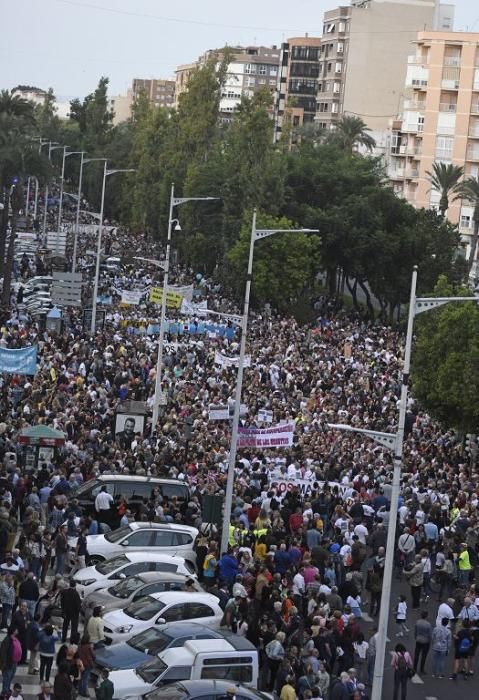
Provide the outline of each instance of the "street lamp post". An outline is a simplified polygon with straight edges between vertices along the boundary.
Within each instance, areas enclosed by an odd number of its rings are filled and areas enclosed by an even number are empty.
[[[45,188],[44,216],[43,219],[43,244],[46,245],[47,235],[47,222],[48,200],[48,196],[49,190],[48,183],[46,183]],[[51,140],[48,144],[48,160],[51,161],[52,151],[59,149],[64,147],[56,144],[56,142],[51,142]]]
[[[229,526],[230,526],[233,492],[235,469],[242,388],[248,317],[253,266],[254,245],[256,241],[278,233],[317,233],[318,229],[256,229],[256,210],[254,210],[252,224],[246,282],[243,312],[241,323],[241,335],[234,409],[228,467],[223,516],[223,522],[221,542],[221,553],[226,552],[228,548]]]
[[[61,229],[62,217],[63,202],[64,188],[64,184],[65,162],[67,157],[74,155],[83,154],[83,152],[66,152],[66,148],[69,146],[64,146],[63,149],[62,170],[61,173],[61,181],[60,198],[59,205],[58,222],[57,229],[59,233]]]
[[[83,171],[84,164],[90,162],[101,159],[85,159],[84,156],[86,152],[82,150],[81,155],[79,176],[78,191],[78,196],[76,214],[74,236],[73,250],[72,259],[72,272],[74,273],[76,269],[77,246],[79,231],[79,222],[81,203],[81,194]]]
[[[444,297],[416,298],[417,274],[417,266],[414,266],[412,275],[407,328],[399,408],[398,429],[396,434],[384,433],[356,428],[346,425],[328,424],[331,428],[343,431],[353,432],[365,435],[376,442],[394,451],[393,472],[388,530],[387,535],[386,550],[377,639],[373,682],[371,700],[382,700],[382,691],[389,616],[397,522],[398,505],[403,457],[403,450],[412,346],[414,318],[419,314],[442,306],[450,302],[471,301],[475,297]]]
[[[91,333],[94,334],[96,326],[96,318],[97,300],[99,281],[101,252],[102,232],[103,225],[104,203],[105,194],[106,178],[111,175],[117,173],[134,172],[136,169],[107,169],[107,159],[99,159],[104,161],[103,179],[102,188],[101,202],[99,226],[97,242],[97,251],[94,286],[92,306],[91,329]]]
[[[162,295],[158,352],[154,399],[152,414],[152,431],[154,431],[158,420],[160,399],[161,395],[162,373],[164,338],[164,329],[166,314],[166,307],[171,243],[172,225],[176,222],[175,230],[181,230],[179,224],[178,219],[173,218],[173,209],[177,206],[192,201],[212,201],[220,198],[214,197],[175,197],[174,190],[174,182],[171,186],[167,238],[167,243],[164,268],[164,275]]]

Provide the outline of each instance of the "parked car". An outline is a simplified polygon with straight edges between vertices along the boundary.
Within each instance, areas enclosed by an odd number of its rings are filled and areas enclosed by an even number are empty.
[[[146,572],[134,576],[130,576],[93,592],[84,598],[82,607],[85,617],[90,617],[92,611],[95,606],[101,605],[104,613],[111,610],[123,608],[142,597],[154,593],[169,591],[184,591],[187,580],[193,581],[193,586],[196,591],[203,592],[203,588],[197,580],[182,575],[159,572]]]
[[[272,700],[273,695],[247,687],[243,685],[234,685],[230,682],[213,680],[189,680],[169,684],[155,689],[143,696],[141,700],[226,700],[233,687],[235,700]]]
[[[174,496],[181,505],[185,505],[190,499],[190,492],[187,484],[177,480],[129,475],[102,475],[97,478],[85,482],[76,490],[75,495],[84,514],[88,515],[95,514],[95,500],[102,487],[106,486],[107,492],[113,496],[116,503],[121,497],[126,498],[131,511],[136,512],[145,498],[150,499],[154,490],[166,501],[171,501]],[[114,517],[117,517],[117,522],[111,522],[115,528],[119,523],[115,508]]]
[[[242,637],[232,636],[229,640],[221,639],[198,640],[188,641],[180,648],[171,648],[159,653],[155,659],[146,662],[134,669],[128,669],[111,672],[109,677],[114,687],[114,698],[142,695],[156,687],[183,680],[226,680],[232,682],[241,682],[248,686],[257,687],[259,670],[258,661],[258,652],[252,643]]]
[[[133,669],[148,660],[152,660],[161,652],[169,648],[181,647],[188,641],[198,639],[228,639],[233,633],[229,631],[215,630],[195,622],[177,622],[149,628],[135,635],[126,641],[97,649],[95,655],[95,662],[97,670],[104,668],[110,670]]]
[[[212,594],[204,593],[174,592],[173,591],[149,595],[134,602],[122,610],[114,610],[105,614],[103,618],[106,643],[116,643],[125,641],[134,635],[152,626],[178,621],[189,620],[202,624],[214,629],[219,628],[223,615],[218,598]]]
[[[81,569],[74,574],[74,578],[78,590],[83,597],[94,591],[105,587],[110,583],[131,576],[149,571],[154,571],[177,574],[181,574],[185,576],[195,575],[193,566],[183,558],[154,552],[149,553],[143,552],[130,552],[121,554],[92,566]]]
[[[174,556],[181,556],[190,561],[196,568],[196,553],[193,548],[199,532],[196,528],[180,524],[133,522],[126,526],[109,532],[105,534],[87,536],[87,548],[89,555],[89,561],[93,564],[125,551],[142,551],[147,552],[156,551]],[[74,544],[70,543],[70,549],[74,551]]]

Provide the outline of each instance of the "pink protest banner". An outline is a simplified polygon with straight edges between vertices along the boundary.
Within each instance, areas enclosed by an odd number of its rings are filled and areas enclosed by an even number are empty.
[[[290,422],[266,428],[238,428],[237,448],[262,448],[266,449],[270,448],[291,447],[293,443],[293,437],[295,425],[294,422]]]

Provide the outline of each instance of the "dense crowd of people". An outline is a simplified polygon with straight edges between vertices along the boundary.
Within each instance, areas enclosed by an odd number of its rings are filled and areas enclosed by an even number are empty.
[[[188,484],[191,496],[186,505],[153,494],[134,510],[125,498],[113,504],[124,525],[132,521],[183,522],[201,529],[196,545],[198,575],[205,588],[216,595],[225,614],[221,626],[247,638],[260,650],[260,687],[276,693],[281,700],[357,700],[369,697],[375,658],[391,490],[392,460],[387,449],[354,434],[329,429],[329,422],[394,433],[397,426],[403,339],[399,332],[348,313],[324,297],[316,300],[314,323],[307,326],[265,312],[250,314],[247,343],[251,363],[244,376],[242,426],[261,427],[258,411],[272,411],[272,424],[295,423],[292,448],[238,450],[228,552],[220,551],[218,532],[204,524],[204,496],[224,496],[230,443],[230,420],[211,420],[210,406],[232,403],[237,369],[215,364],[215,352],[235,358],[239,349],[239,329],[229,322],[198,332],[201,318],[173,311],[179,332],[167,336],[162,388],[167,398],[156,427],[147,417],[143,432],[120,438],[115,432],[115,417],[119,401],[135,400],[152,407],[158,340],[146,322],[159,314],[146,295],[139,306],[120,306],[121,289],[144,289],[160,281],[156,267],[130,261],[127,266],[103,271],[99,290],[114,302],[106,308],[105,326],[92,337],[84,327],[80,311],[70,313],[60,333],[49,331],[17,309],[1,330],[1,346],[15,348],[38,344],[38,370],[34,376],[2,374],[0,396],[0,461],[0,574],[1,627],[9,630],[0,648],[4,695],[15,694],[14,680],[18,664],[28,663],[28,673],[35,674],[38,656],[43,698],[65,699],[74,687],[87,696],[89,671],[94,663],[95,644],[102,643],[101,611],[79,636],[78,629],[78,593],[69,585],[68,536],[79,536],[75,569],[88,564],[87,535],[101,531],[103,517],[85,516],[74,495],[80,484],[100,474],[134,474],[175,478]],[[399,597],[394,606],[397,632],[390,658],[395,698],[405,700],[409,679],[416,673],[454,679],[471,679],[479,636],[479,596],[474,586],[478,552],[478,471],[455,433],[436,424],[409,398],[395,568]],[[32,469],[17,438],[23,427],[45,424],[65,433],[65,446]],[[218,312],[237,311],[217,282],[178,267],[172,276],[175,284],[195,283],[195,298]],[[144,238],[118,229],[105,235],[109,250],[143,253]],[[67,626],[55,631],[49,617],[55,599],[61,607]],[[53,691],[49,684],[58,642],[62,642]],[[113,692],[105,676],[100,687],[100,700],[111,700]],[[92,244],[81,240],[80,252]]]

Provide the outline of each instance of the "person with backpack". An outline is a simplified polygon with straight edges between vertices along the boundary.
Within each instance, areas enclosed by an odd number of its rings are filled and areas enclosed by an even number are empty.
[[[208,551],[203,563],[203,581],[206,588],[211,588],[214,584],[216,579],[218,562],[217,553],[215,545],[211,544]]]
[[[408,681],[414,674],[412,658],[406,649],[403,644],[397,644],[392,655],[391,665],[394,670],[394,681],[393,700],[398,700],[399,690],[401,690],[401,700],[406,700],[407,694],[407,685]]]
[[[470,674],[469,667],[469,659],[471,658],[473,646],[473,634],[470,628],[470,623],[468,619],[464,619],[462,628],[454,635],[455,649],[454,671],[450,677],[451,680],[457,680],[458,673],[462,671],[464,678],[467,679]]]

